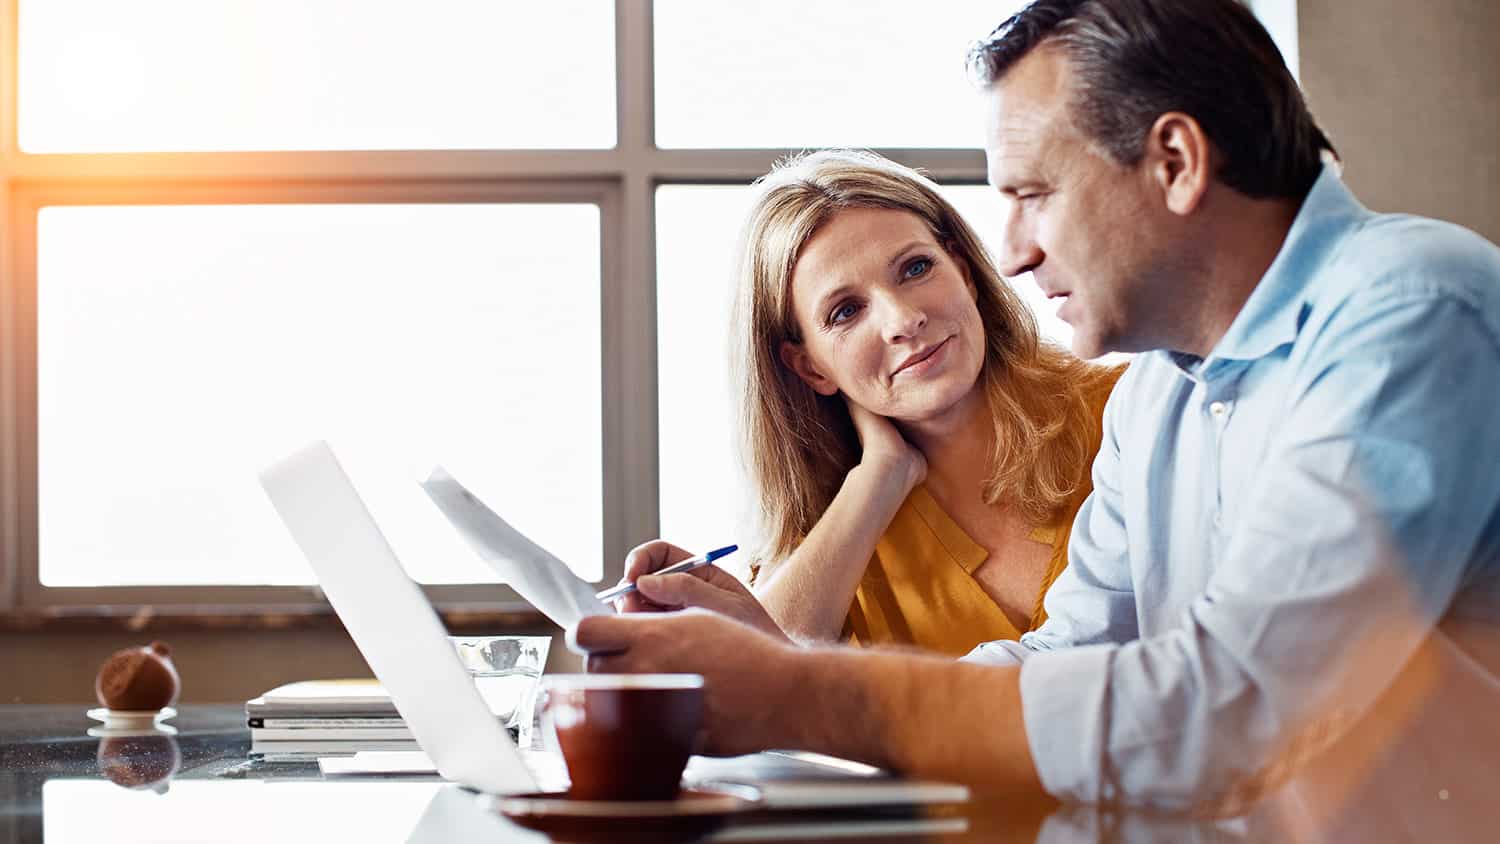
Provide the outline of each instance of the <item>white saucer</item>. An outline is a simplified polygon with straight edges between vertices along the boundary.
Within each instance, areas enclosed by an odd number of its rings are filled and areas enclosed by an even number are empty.
[[[539,816],[585,818],[658,818],[726,815],[757,808],[761,800],[758,789],[715,784],[692,789],[684,789],[678,799],[662,801],[600,801],[568,799],[563,792],[509,796],[491,796],[488,803],[491,809],[513,818],[520,816]]]
[[[668,801],[588,801],[567,799],[564,793],[547,793],[513,796],[480,795],[481,805],[520,826],[544,833],[555,840],[592,844],[657,844],[663,842],[698,840],[723,826],[736,814],[753,811],[762,805],[759,790],[745,786],[713,784],[683,790],[677,799]]]
[[[166,707],[160,710],[132,711],[118,711],[100,707],[91,709],[86,712],[87,717],[104,723],[104,729],[119,730],[143,730],[160,729],[166,726],[158,723],[176,715],[178,711],[171,707]]]
[[[86,732],[90,737],[106,738],[144,737],[149,736],[174,736],[178,734],[177,728],[171,725],[163,724],[154,724],[142,726],[112,727],[107,724],[102,726],[90,727]]]

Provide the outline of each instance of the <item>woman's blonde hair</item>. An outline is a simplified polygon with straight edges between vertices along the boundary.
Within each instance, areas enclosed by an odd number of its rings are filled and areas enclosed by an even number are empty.
[[[782,342],[803,342],[792,309],[791,277],[803,245],[837,212],[851,208],[887,208],[917,214],[951,255],[969,270],[987,342],[980,377],[996,426],[992,470],[983,492],[988,502],[1004,500],[1036,524],[1055,518],[1078,488],[1097,443],[1099,422],[1086,397],[1112,374],[1040,339],[1035,317],[1019,295],[1002,279],[975,233],[929,179],[913,170],[867,152],[828,149],[783,161],[757,183],[759,193],[743,228],[738,285],[732,322],[734,383],[744,384],[738,418],[747,471],[755,489],[763,537],[751,565],[752,579],[762,563],[777,563],[791,554],[828,507],[850,469],[860,461],[859,442],[842,395],[819,396],[780,360]]]

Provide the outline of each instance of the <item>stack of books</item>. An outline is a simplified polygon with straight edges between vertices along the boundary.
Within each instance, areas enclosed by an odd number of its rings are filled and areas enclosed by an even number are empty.
[[[246,716],[251,735],[250,757],[269,762],[313,761],[320,757],[346,755],[373,750],[417,750],[418,746],[384,689],[375,680],[321,680],[296,682],[278,687],[246,702]]]

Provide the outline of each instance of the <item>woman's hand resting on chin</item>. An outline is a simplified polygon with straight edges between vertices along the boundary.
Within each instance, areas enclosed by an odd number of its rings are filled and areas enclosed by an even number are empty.
[[[846,396],[845,401],[861,444],[862,452],[860,466],[867,466],[883,474],[888,473],[904,480],[908,492],[924,481],[927,473],[927,462],[923,453],[905,439],[893,423],[887,418],[876,414],[851,401]]]

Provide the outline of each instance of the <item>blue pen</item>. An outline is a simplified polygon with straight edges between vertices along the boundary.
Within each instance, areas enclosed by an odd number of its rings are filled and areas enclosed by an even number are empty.
[[[688,572],[711,563],[737,550],[738,545],[729,545],[706,553],[683,560],[651,574],[662,575]],[[637,590],[634,582],[621,584],[600,592],[596,596],[600,601],[609,602]]]

